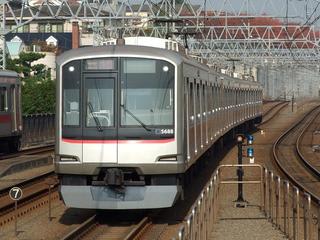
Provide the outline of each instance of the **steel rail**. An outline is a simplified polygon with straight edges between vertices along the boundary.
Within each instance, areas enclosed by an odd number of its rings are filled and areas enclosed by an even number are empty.
[[[43,173],[39,175],[33,177],[25,180],[19,183],[13,185],[22,188],[28,187],[30,185],[34,184],[34,182],[47,178],[51,176],[55,176],[55,175],[54,171],[50,171]],[[4,196],[3,195],[8,193],[12,186],[8,186],[10,187],[7,187],[0,189],[0,197]]]
[[[33,193],[24,195],[20,201],[19,199],[19,209],[47,195],[48,195],[48,190],[49,186],[48,184],[44,183],[44,184],[48,185],[48,187],[42,187]],[[36,182],[40,180],[39,184],[41,184],[41,182],[45,182],[49,177],[54,176],[54,173],[55,172],[51,171],[32,178],[20,183],[15,185],[19,187],[23,190],[27,188],[32,188],[35,183]],[[11,201],[6,204],[3,204],[0,208],[0,218],[2,218],[6,215],[11,213],[14,209],[14,203],[15,202]],[[7,187],[0,190],[1,195],[0,196],[2,198],[6,198],[9,191],[11,187]],[[58,182],[55,183],[51,184],[50,183],[52,191],[53,192],[57,190],[57,188]]]
[[[61,238],[59,239],[62,240],[73,240],[80,239],[84,237],[92,231],[94,231],[95,228],[99,226],[99,221],[97,215],[95,214],[89,218],[81,224],[76,228]],[[124,240],[132,240],[137,239],[147,226],[151,224],[151,221],[149,217],[144,217],[139,223],[135,225],[133,229],[128,233]]]
[[[20,151],[16,153],[8,154],[4,154],[0,156],[0,160],[10,159],[13,158],[18,157],[22,155],[33,155],[37,154],[42,153],[53,151],[54,151],[54,146],[56,145],[45,145],[47,146],[43,146],[27,149],[23,149]]]
[[[283,108],[287,106],[289,102],[279,102],[279,103],[272,107],[267,111],[263,114],[263,121],[259,124],[256,126],[260,126],[265,124],[272,120],[276,114],[280,112]],[[269,116],[270,114],[271,116],[265,120],[264,120],[266,116]],[[274,110],[275,110],[276,108],[276,110],[273,115],[271,115]]]
[[[302,161],[309,170],[314,173],[314,175],[318,177],[320,181],[320,171],[313,166],[303,155],[300,147],[302,139],[302,137],[306,132],[307,130],[314,121],[319,117],[320,113],[320,112],[319,112],[312,121],[309,122],[305,128],[304,131],[302,131],[298,138],[296,142],[296,151],[298,155]]]
[[[280,160],[277,154],[277,150],[281,141],[295,128],[305,120],[309,117],[309,115],[315,111],[320,108],[320,106],[317,106],[313,108],[299,120],[299,121],[295,123],[286,131],[279,137],[273,145],[273,156],[276,163],[281,170],[286,176],[286,177],[296,185],[302,190],[309,193],[313,201],[315,201],[318,203],[320,200],[320,198],[313,193],[312,193],[301,183],[293,176],[288,171],[283,165]]]

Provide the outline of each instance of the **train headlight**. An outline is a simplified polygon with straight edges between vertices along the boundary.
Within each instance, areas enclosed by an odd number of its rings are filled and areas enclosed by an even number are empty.
[[[78,158],[74,156],[64,155],[57,155],[55,159],[56,159],[57,162],[74,162],[78,161]]]
[[[163,66],[163,70],[164,72],[168,72],[169,68],[168,66]]]
[[[71,66],[68,68],[69,72],[74,72],[75,68],[74,66]]]
[[[169,162],[177,161],[177,156],[163,156],[161,157],[160,157],[158,161],[171,161]]]

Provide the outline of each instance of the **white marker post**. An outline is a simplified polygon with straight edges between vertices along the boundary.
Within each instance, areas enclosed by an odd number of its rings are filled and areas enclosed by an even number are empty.
[[[52,220],[51,211],[51,191],[53,187],[57,184],[58,180],[55,178],[49,177],[51,178],[47,178],[46,181],[47,186],[48,184],[48,191],[49,195],[48,198],[49,198],[48,202],[49,204],[48,203],[49,207],[49,215],[48,217],[50,222]]]
[[[17,229],[17,209],[18,205],[17,204],[18,200],[20,200],[22,198],[23,194],[22,190],[20,190],[22,189],[18,187],[14,187],[10,189],[9,193],[9,197],[14,201],[15,201],[15,209],[14,213],[15,225],[15,236],[19,235],[18,234]]]

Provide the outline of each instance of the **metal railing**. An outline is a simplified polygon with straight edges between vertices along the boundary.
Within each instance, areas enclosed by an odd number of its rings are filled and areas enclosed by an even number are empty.
[[[23,118],[23,127],[21,143],[23,149],[24,148],[36,145],[42,145],[53,144],[55,140],[55,114],[34,114],[32,115],[24,115]]]
[[[216,220],[217,216],[219,189],[219,183],[218,174],[214,174],[214,175],[209,182],[196,201],[192,209],[185,222],[180,229],[178,235],[177,239],[181,240],[190,239],[194,240],[199,239],[207,239],[209,235],[212,230],[213,225]]]
[[[242,184],[258,184],[262,187],[263,170],[261,166],[257,164],[237,164],[233,165],[220,165],[217,169],[213,174],[198,198],[191,209],[190,213],[182,225],[177,235],[174,239],[185,240],[189,240],[208,239],[209,234],[212,232],[214,224],[218,218],[219,201],[220,185],[225,184],[238,184],[238,181],[223,181],[221,176],[222,168],[239,167],[239,166],[246,167],[256,167],[260,168],[260,173],[261,177],[260,181],[241,181]],[[261,203],[263,198],[261,196]],[[261,193],[263,192],[261,189]]]
[[[287,180],[283,180],[279,176],[275,176],[273,172],[257,164],[243,164],[242,167],[260,167],[260,181],[242,181],[243,184],[260,184],[260,208],[264,213],[266,217],[276,228],[284,233],[289,239],[298,240],[320,240],[320,202],[312,201],[312,197],[309,193],[301,191]],[[221,177],[221,169],[227,167],[238,167],[241,165],[221,165],[213,174],[198,198],[192,207],[190,213],[186,218],[175,237],[171,240],[207,240],[214,227],[214,223],[218,220],[218,214],[221,184],[238,184],[238,181],[223,181]]]
[[[305,240],[320,240],[320,225],[319,221],[320,217],[320,203],[317,201],[312,201],[312,197],[309,193],[302,191],[296,186],[291,183],[287,180],[282,179],[278,176],[275,176],[271,170],[264,169],[264,206],[263,210],[271,223],[285,234],[289,239],[298,240],[302,239]]]

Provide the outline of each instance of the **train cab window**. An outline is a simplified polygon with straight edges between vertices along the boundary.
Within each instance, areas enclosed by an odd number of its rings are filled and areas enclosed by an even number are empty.
[[[114,78],[96,77],[85,77],[86,103],[86,127],[96,127],[98,123],[102,127],[109,127],[114,126]]]
[[[154,126],[172,126],[174,117],[174,67],[171,63],[161,60],[138,58],[121,58],[121,100],[120,104],[121,110],[121,126],[141,126],[145,125]]]
[[[63,91],[62,95],[63,99],[63,126],[79,126],[80,124],[80,61],[72,61],[64,66],[62,72],[63,78],[62,85]]]
[[[5,87],[0,87],[0,110],[1,112],[5,112],[8,111],[8,97],[7,88]]]

